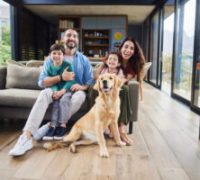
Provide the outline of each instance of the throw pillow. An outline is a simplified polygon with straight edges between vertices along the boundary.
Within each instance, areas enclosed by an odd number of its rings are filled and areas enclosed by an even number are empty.
[[[38,85],[37,83],[39,75],[41,71],[41,68],[31,67],[20,66],[12,63],[8,63],[7,68],[6,86],[6,88],[12,88],[29,89],[41,89]]]
[[[152,64],[152,62],[146,62],[144,66],[143,70],[141,74],[141,79],[143,80],[147,74],[148,71]]]
[[[38,67],[43,66],[44,61],[38,60],[29,60],[26,64],[27,67]]]

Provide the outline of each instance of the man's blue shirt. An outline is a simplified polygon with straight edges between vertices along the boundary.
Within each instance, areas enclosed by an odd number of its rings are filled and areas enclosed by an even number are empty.
[[[75,74],[75,80],[78,84],[83,85],[92,85],[93,83],[93,75],[92,66],[91,66],[89,61],[88,58],[81,53],[77,51],[73,57],[72,65],[73,69],[73,71]],[[38,80],[38,84],[39,86],[44,88],[45,86],[43,83],[44,79],[49,76],[48,75],[47,70],[49,67],[53,62],[50,56],[48,56],[46,60],[44,62],[44,66],[42,72],[41,72]],[[68,61],[66,57],[63,59],[66,61]]]

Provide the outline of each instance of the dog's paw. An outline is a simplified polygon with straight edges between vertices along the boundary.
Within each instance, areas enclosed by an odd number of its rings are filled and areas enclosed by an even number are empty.
[[[69,148],[70,152],[75,153],[77,153],[76,146],[72,143]]]
[[[52,144],[53,143],[48,142],[43,144],[43,148],[47,150],[47,151],[51,151],[53,147]]]
[[[107,149],[103,149],[101,150],[100,151],[100,157],[104,158],[108,158],[109,157],[109,153],[108,153]]]

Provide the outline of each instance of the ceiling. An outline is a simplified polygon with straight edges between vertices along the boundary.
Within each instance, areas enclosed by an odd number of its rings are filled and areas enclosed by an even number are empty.
[[[44,0],[3,0],[15,6],[28,5],[155,5],[163,2],[167,0],[84,0],[85,1],[81,0]],[[168,0],[169,1],[171,0]]]
[[[58,16],[61,15],[127,15],[128,17],[128,23],[131,24],[141,24],[150,14],[155,7],[154,5],[24,5],[25,8],[36,14],[46,20],[55,24],[56,23],[58,22]]]

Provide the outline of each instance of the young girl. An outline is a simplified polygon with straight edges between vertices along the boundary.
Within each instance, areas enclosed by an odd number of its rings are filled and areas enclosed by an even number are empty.
[[[106,59],[105,62],[100,65],[97,69],[94,74],[94,78],[95,80],[98,79],[99,75],[102,74],[108,73],[115,74],[119,77],[121,78],[125,78],[125,76],[121,67],[122,64],[121,63],[120,59],[118,55],[119,54],[115,52],[111,52]],[[95,98],[98,96],[98,92],[96,90],[92,89],[90,89],[89,93],[90,103],[90,107],[92,107],[93,106],[95,102]],[[105,132],[105,134],[112,138],[112,134],[111,134],[109,129],[106,129]],[[130,103],[128,100],[127,103]]]
[[[113,73],[115,74],[121,78],[124,78],[125,77],[123,71],[121,67],[122,63],[120,61],[118,54],[115,52],[111,52],[106,59],[106,61],[102,64],[100,66],[95,72],[94,77],[95,81],[99,76],[101,74],[109,73]]]
[[[110,52],[107,57],[105,61],[103,63],[99,64],[97,68],[95,69],[94,74],[94,79],[97,80],[99,76],[99,75],[107,73],[115,74],[119,77],[121,78],[125,78],[125,76],[121,67],[121,61],[118,55],[118,53],[114,52]],[[88,95],[90,100],[90,108],[94,105],[96,97],[98,96],[98,92],[92,88],[90,88],[89,91]]]

